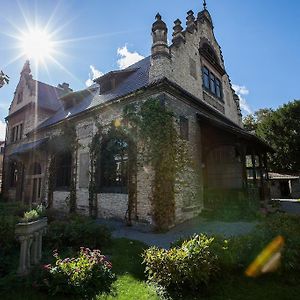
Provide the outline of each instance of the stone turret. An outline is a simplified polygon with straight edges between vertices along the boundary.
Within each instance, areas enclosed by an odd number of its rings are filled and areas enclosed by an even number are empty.
[[[168,30],[166,24],[162,20],[162,16],[158,13],[155,18],[156,20],[152,26],[152,35],[153,41],[151,51],[151,62],[150,77],[150,81],[157,80],[164,77],[167,77],[170,72],[170,52],[168,44],[167,37]]]
[[[191,33],[193,33],[196,28],[194,13],[191,9],[190,11],[187,12],[186,23],[186,30]]]
[[[178,19],[174,21],[175,26],[173,28],[173,37],[172,41],[174,45],[179,46],[183,41],[183,43],[185,42],[185,38],[183,34],[183,27],[181,25],[182,22]]]
[[[163,56],[170,57],[169,50],[167,39],[167,34],[168,30],[166,24],[162,21],[162,17],[159,13],[155,16],[156,20],[153,24],[152,29],[152,36],[153,40],[152,49],[152,56],[153,58],[157,56]]]

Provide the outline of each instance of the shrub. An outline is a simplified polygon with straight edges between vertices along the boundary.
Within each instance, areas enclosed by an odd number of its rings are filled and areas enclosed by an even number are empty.
[[[107,227],[96,223],[92,219],[85,217],[73,216],[71,219],[62,221],[54,221],[49,224],[47,233],[45,239],[46,246],[52,249],[60,249],[63,247],[71,247],[77,249],[81,246],[92,248],[100,248],[107,245],[111,242],[111,234]]]
[[[185,288],[193,290],[196,290],[208,284],[211,279],[217,275],[219,269],[218,264],[218,256],[211,250],[217,245],[214,245],[214,239],[201,234],[202,235],[195,235],[192,239],[183,242],[181,246],[167,250],[154,247],[150,248],[143,253],[144,263],[146,265],[145,272],[150,282],[153,282],[167,288],[173,288],[179,290]]]
[[[290,216],[282,213],[278,213],[268,217],[262,222],[249,234],[242,236],[233,237],[228,240],[228,251],[225,251],[219,256],[222,267],[228,270],[235,270],[245,269],[257,256],[273,239],[279,235],[283,236],[285,240],[285,246],[283,250],[282,263],[282,271],[300,271],[300,236],[297,234],[300,230],[300,217]]]
[[[113,282],[116,280],[115,276],[111,270],[111,263],[101,254],[99,250],[91,250],[87,248],[81,248],[78,257],[61,259],[56,251],[54,255],[56,262],[52,265],[46,265],[43,267],[45,270],[45,275],[44,282],[49,291],[53,295],[59,294],[74,295],[85,299],[89,299],[97,294],[102,293],[109,293]]]

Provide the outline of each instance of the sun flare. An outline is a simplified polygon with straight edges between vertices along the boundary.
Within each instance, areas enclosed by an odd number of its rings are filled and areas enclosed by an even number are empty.
[[[23,34],[21,38],[21,45],[23,52],[24,55],[30,59],[33,59],[37,61],[42,61],[47,58],[51,57],[52,52],[53,54],[54,48],[53,42],[51,39],[50,35],[45,31],[37,29],[33,29],[35,30],[31,30],[28,32]]]

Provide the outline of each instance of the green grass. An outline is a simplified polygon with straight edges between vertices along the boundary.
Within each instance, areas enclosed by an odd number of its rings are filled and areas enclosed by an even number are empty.
[[[168,300],[177,300],[181,299],[186,300],[258,300],[262,299],[267,300],[283,300],[298,299],[300,292],[300,280],[296,274],[289,274],[285,276],[274,275],[261,277],[256,279],[245,278],[242,274],[226,274],[224,273],[222,277],[210,285],[208,289],[201,294],[193,295],[188,295],[188,291],[183,295],[174,295]],[[98,300],[166,300],[157,295],[154,288],[146,284],[144,274],[144,268],[142,264],[141,252],[147,247],[143,243],[122,238],[113,240],[111,245],[102,251],[107,255],[113,263],[113,270],[117,275],[117,280],[113,285],[113,292],[109,295],[100,295],[95,298]],[[0,299],[29,300],[49,300],[54,299],[59,300],[72,299],[68,297],[50,296],[26,285],[20,280],[12,278],[8,282],[6,291],[0,291]],[[50,253],[46,254],[44,258],[49,257]]]

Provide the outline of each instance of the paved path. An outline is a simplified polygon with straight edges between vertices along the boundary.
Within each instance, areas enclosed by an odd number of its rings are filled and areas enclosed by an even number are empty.
[[[231,223],[227,222],[211,221],[207,221],[198,217],[176,226],[166,233],[155,233],[147,231],[147,227],[136,226],[130,227],[119,221],[103,220],[98,220],[98,222],[106,225],[112,229],[112,236],[116,238],[120,238],[122,237],[140,241],[150,246],[154,245],[159,247],[168,248],[171,242],[178,240],[179,238],[188,237],[196,233],[216,234],[225,236],[226,237],[245,234],[249,233],[254,228],[257,223],[253,222],[235,222]]]

